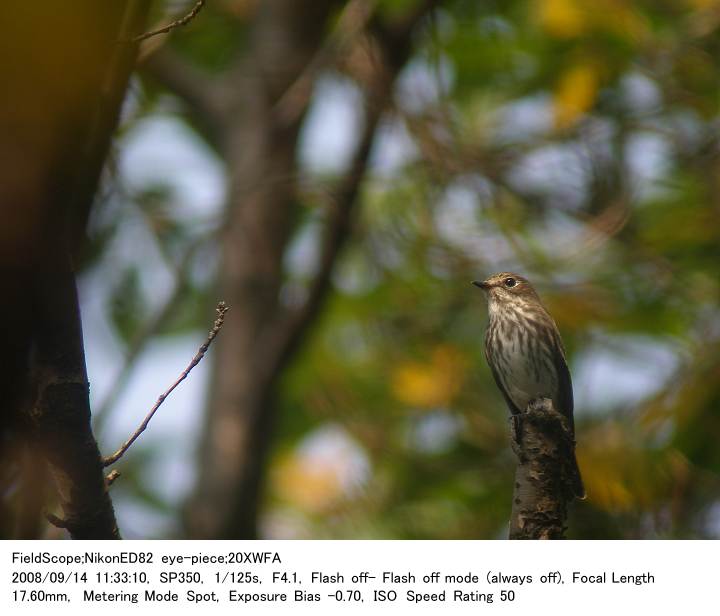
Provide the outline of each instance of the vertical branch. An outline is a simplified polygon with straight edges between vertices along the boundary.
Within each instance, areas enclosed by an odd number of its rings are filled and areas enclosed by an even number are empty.
[[[526,412],[520,416],[513,438],[514,448],[518,458],[514,485],[509,539],[563,539],[566,527],[568,504],[574,497],[571,490],[574,456],[574,443],[565,418],[554,409],[550,400],[543,399],[531,402]]]
[[[91,429],[89,395],[79,308],[74,274],[53,272],[39,277],[33,298],[34,346],[31,362],[33,374],[34,402],[29,412],[29,421],[32,426],[32,437],[40,454],[46,458],[55,481],[63,513],[63,519],[48,518],[56,525],[67,529],[71,536],[78,539],[120,539],[112,505],[105,483],[102,458]]]
[[[105,489],[99,452],[90,428],[88,394],[80,320],[71,262],[81,251],[85,227],[135,59],[136,44],[117,43],[119,39],[140,32],[151,0],[126,0],[100,5],[92,0],[76,0],[71,11],[60,3],[7,3],[8,27],[0,43],[4,93],[0,106],[0,157],[3,161],[0,183],[0,208],[4,217],[0,232],[0,277],[4,286],[0,312],[0,336],[5,358],[0,383],[3,394],[0,433],[0,465],[15,466],[28,442],[36,459],[48,462],[66,519],[54,519],[76,538],[115,538],[119,537],[111,502]],[[18,506],[7,489],[0,489],[0,526],[11,513],[17,518],[38,508],[38,481],[32,476],[18,487],[27,492]],[[50,52],[36,53],[38,39]],[[27,536],[36,532],[26,525]],[[18,58],[24,59],[19,71]]]
[[[186,509],[186,525],[190,537],[248,538],[257,536],[256,521],[265,459],[270,443],[274,415],[271,401],[276,374],[268,366],[272,351],[266,343],[275,329],[284,270],[283,260],[297,213],[297,142],[307,105],[290,123],[283,123],[272,110],[316,54],[337,3],[333,0],[269,0],[259,3],[248,33],[248,51],[228,70],[226,86],[238,105],[236,113],[222,115],[223,152],[230,172],[227,223],[224,232],[219,285],[224,298],[233,306],[234,318],[229,320],[217,347],[207,419],[200,449],[199,481]]]

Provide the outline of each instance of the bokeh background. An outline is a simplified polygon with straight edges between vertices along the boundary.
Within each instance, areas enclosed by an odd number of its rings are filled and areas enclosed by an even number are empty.
[[[572,508],[569,535],[576,538],[711,538],[720,536],[720,125],[720,3],[715,0],[501,0],[352,0],[213,0],[185,28],[145,42],[91,226],[81,280],[81,294],[96,435],[105,454],[116,449],[193,356],[212,323],[214,303],[223,298],[231,307],[225,327],[208,356],[161,408],[148,430],[117,465],[123,476],[111,488],[120,527],[125,537],[406,538],[498,538],[506,535],[515,461],[508,442],[507,412],[481,353],[487,308],[470,281],[499,270],[519,271],[534,282],[563,334],[574,381],[579,461],[590,498]],[[194,2],[156,2],[154,17],[160,24],[185,13]]]

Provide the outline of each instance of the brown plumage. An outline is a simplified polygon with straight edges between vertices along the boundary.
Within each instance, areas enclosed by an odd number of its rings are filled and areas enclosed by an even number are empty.
[[[524,412],[531,401],[540,398],[550,398],[555,409],[566,417],[574,438],[573,395],[571,379],[560,334],[554,321],[543,305],[535,290],[524,277],[507,271],[490,276],[486,281],[472,283],[487,292],[489,315],[489,321],[485,339],[485,355],[495,380],[512,414],[516,415]],[[585,493],[579,469],[573,454],[574,470],[572,489],[575,496],[583,498]]]

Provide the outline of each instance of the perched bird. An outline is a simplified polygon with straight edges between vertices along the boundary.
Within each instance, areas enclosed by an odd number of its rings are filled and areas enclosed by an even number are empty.
[[[555,410],[565,416],[574,440],[573,394],[570,374],[565,357],[565,352],[557,326],[532,286],[525,278],[514,273],[502,272],[493,275],[483,282],[476,281],[472,283],[485,291],[488,299],[489,321],[485,338],[485,355],[495,380],[513,416],[518,416],[525,411],[531,401],[544,398],[550,399]],[[575,497],[584,498],[585,492],[573,450],[571,488]]]

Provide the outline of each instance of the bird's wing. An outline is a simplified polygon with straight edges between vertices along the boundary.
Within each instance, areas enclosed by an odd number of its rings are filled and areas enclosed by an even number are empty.
[[[497,385],[502,395],[505,400],[509,410],[513,414],[518,414],[521,412],[518,408],[513,402],[507,392],[492,362],[488,360],[488,365],[490,366],[492,374]]]
[[[574,403],[571,377],[564,354],[563,346],[558,334],[553,354],[553,361],[558,380],[558,403],[560,408],[557,410],[567,417],[574,435],[574,419],[573,415],[574,409]]]

